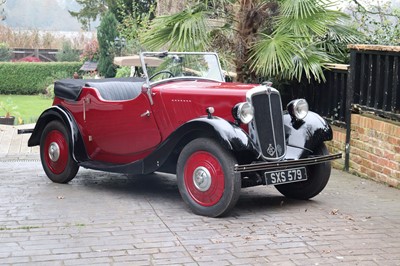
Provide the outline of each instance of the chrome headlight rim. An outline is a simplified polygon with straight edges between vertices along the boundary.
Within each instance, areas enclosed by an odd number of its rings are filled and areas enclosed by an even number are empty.
[[[234,118],[244,124],[249,124],[254,118],[254,109],[252,105],[248,102],[243,102],[236,104],[235,107],[234,106],[233,111]]]
[[[309,111],[309,107],[308,102],[304,99],[300,98],[302,99],[297,99],[293,100],[287,105],[287,109],[292,118],[294,118],[298,120],[303,120],[307,116]]]

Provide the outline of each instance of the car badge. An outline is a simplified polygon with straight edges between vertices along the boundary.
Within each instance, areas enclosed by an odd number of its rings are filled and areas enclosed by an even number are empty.
[[[275,148],[271,145],[273,144],[269,144],[269,146],[267,150],[267,153],[271,156],[273,156],[275,152]]]
[[[266,90],[266,94],[269,95],[273,92],[272,91],[270,87],[267,87]]]

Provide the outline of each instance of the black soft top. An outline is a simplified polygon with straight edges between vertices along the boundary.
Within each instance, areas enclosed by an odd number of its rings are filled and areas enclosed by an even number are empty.
[[[77,100],[83,87],[90,87],[89,83],[90,84],[95,83],[119,82],[144,82],[146,79],[135,77],[128,78],[118,78],[96,79],[66,79],[60,80],[55,82],[54,86],[54,90],[55,96],[63,99],[72,100]]]

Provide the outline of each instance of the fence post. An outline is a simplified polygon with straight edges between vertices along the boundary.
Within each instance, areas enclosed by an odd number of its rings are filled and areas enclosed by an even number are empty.
[[[349,171],[350,153],[351,128],[351,121],[352,105],[354,94],[354,87],[356,77],[355,72],[355,68],[357,63],[356,59],[356,53],[353,49],[350,52],[350,65],[348,71],[348,75],[347,84],[345,114],[346,132],[345,155],[345,163],[344,170],[348,172]]]
[[[34,57],[37,57],[35,58],[40,59],[39,54],[39,49],[35,48],[34,51]]]

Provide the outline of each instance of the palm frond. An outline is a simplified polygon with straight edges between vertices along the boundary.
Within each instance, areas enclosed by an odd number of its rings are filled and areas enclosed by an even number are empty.
[[[257,74],[267,78],[272,77],[276,77],[289,80],[296,79],[300,82],[304,77],[308,80],[314,79],[319,82],[325,81],[324,73],[323,72],[325,63],[334,62],[334,58],[325,52],[319,49],[316,44],[311,44],[307,38],[301,38],[286,34],[277,34],[273,36],[263,35],[263,38],[254,45],[250,59],[252,63],[251,67]]]
[[[300,19],[312,16],[315,14],[325,11],[327,7],[333,5],[332,1],[320,0],[286,0],[282,1],[280,11],[281,9],[281,15],[285,17],[289,17],[293,19]]]
[[[157,17],[153,21],[150,26],[150,29],[143,34],[143,45],[149,49],[166,49],[178,51],[205,51],[210,41],[210,35],[211,27],[207,21],[209,12],[203,5],[197,5],[175,14]]]
[[[309,81],[312,79],[318,82],[325,81],[325,77],[323,71],[326,63],[333,62],[333,58],[323,51],[319,50],[315,45],[302,46],[302,52],[297,54],[293,58],[293,69],[288,70],[283,73],[284,76],[290,79],[296,79],[300,82],[304,77]]]
[[[301,51],[299,44],[298,39],[291,35],[280,34],[272,36],[270,36],[262,33],[262,38],[252,47],[250,59],[251,63],[251,68],[254,69],[257,74],[266,77],[271,77],[280,75],[284,71],[293,68],[293,58],[296,54],[296,51]]]
[[[338,56],[344,58],[344,43],[349,43],[358,40],[356,32],[345,24],[348,18],[346,15],[339,11],[331,10],[327,8],[332,2],[328,0],[283,0],[281,3],[280,15],[275,21],[276,28],[272,35],[260,34],[260,39],[253,46],[251,59],[251,67],[255,70],[257,74],[267,77],[273,76],[288,79],[296,79],[300,81],[305,78],[310,81],[312,79],[320,82],[325,80],[323,71],[327,63],[337,61]]]
[[[281,13],[281,16],[277,20],[277,25],[276,32],[280,32],[290,30],[296,35],[304,36],[311,35],[315,35],[324,36],[329,26],[336,23],[342,16],[343,13],[337,11],[331,10],[327,10],[323,5],[322,7],[320,1],[308,0],[285,0],[282,5],[285,6],[289,3],[296,2],[302,2],[302,7],[308,5],[308,10],[306,7],[307,12],[295,9],[294,7],[299,6],[299,4],[295,5],[291,9]]]
[[[322,50],[326,51],[330,55],[335,57],[337,63],[346,63],[348,59],[348,55],[347,44],[362,43],[365,37],[358,31],[354,28],[344,24],[346,22],[341,22],[329,26],[325,36],[318,38],[319,42],[316,46]]]

